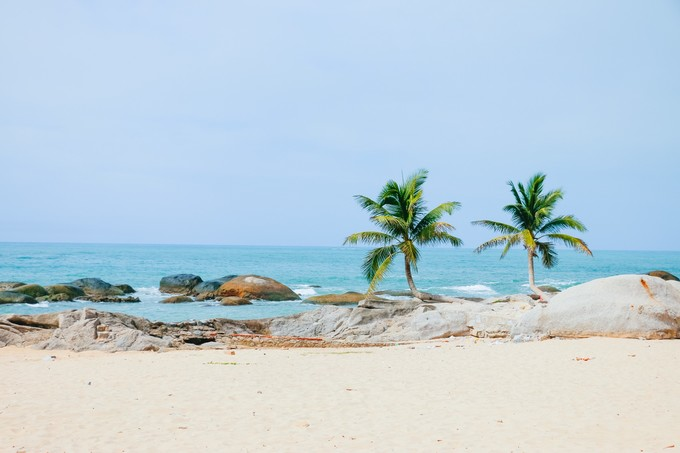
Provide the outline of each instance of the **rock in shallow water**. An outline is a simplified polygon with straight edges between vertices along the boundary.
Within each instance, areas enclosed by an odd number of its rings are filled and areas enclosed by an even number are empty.
[[[220,286],[217,292],[218,296],[223,297],[234,296],[252,300],[257,299],[272,301],[300,300],[300,297],[288,287],[277,281],[271,278],[254,275],[243,275],[234,278]]]
[[[176,274],[174,275],[166,276],[161,279],[159,286],[160,291],[164,293],[175,294],[181,294],[186,295],[191,294],[194,288],[203,281],[199,276],[191,274]]]
[[[18,303],[29,304],[35,304],[39,302],[36,299],[28,295],[17,292],[11,291],[0,291],[0,304],[14,304]]]
[[[80,288],[84,291],[86,295],[107,296],[120,296],[124,294],[122,290],[98,278],[81,278],[83,279],[78,279],[71,282],[69,284]]]

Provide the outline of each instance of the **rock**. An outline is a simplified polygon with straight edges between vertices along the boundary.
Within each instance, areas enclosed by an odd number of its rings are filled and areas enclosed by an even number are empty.
[[[180,295],[178,296],[174,296],[166,298],[160,301],[160,303],[168,304],[181,303],[194,302],[194,298],[187,296]]]
[[[343,294],[333,294],[314,296],[310,297],[304,301],[305,303],[320,304],[342,305],[347,304],[355,304],[362,300],[366,298],[365,294],[354,292],[347,292]]]
[[[35,304],[39,302],[36,299],[28,295],[17,292],[11,291],[0,291],[0,304],[11,304],[18,303],[31,304]]]
[[[34,298],[36,298],[48,295],[48,294],[45,288],[39,285],[35,284],[28,284],[13,288],[11,291],[20,293],[25,294]]]
[[[78,279],[71,282],[69,284],[80,288],[84,291],[86,295],[107,296],[119,296],[124,294],[122,290],[98,278],[81,278],[83,279]]]
[[[657,271],[652,271],[647,273],[647,275],[662,278],[663,280],[680,281],[680,279],[674,275],[668,272],[660,270],[655,270]]]
[[[342,326],[347,319],[352,310],[351,308],[332,306],[325,306],[318,309],[289,316],[272,319],[269,325],[269,331],[272,335],[285,336],[314,337],[330,337],[336,334],[340,331]]]
[[[517,338],[576,337],[602,336],[613,337],[655,339],[678,338],[680,334],[680,283],[645,275],[622,275],[599,279],[569,288],[554,297],[546,304],[540,304],[522,316],[512,330],[511,335]]]
[[[14,288],[26,285],[26,283],[20,282],[0,282],[0,291],[6,291],[14,289]]]
[[[39,302],[45,301],[52,302],[60,302],[71,301],[76,300],[70,296],[66,294],[54,294],[52,295],[48,295],[36,298]]]
[[[234,296],[228,296],[220,299],[220,304],[224,306],[232,306],[249,305],[253,304],[249,300],[242,298]]]
[[[161,279],[160,284],[160,291],[164,293],[175,294],[181,294],[186,295],[191,294],[194,288],[203,281],[201,277],[191,274],[175,274],[177,275],[166,276]]]
[[[118,284],[116,285],[112,285],[116,288],[120,289],[123,293],[124,294],[131,294],[136,292],[136,290],[134,288],[127,284]]]
[[[50,330],[51,336],[45,341],[38,343],[35,347],[39,349],[68,349],[76,351],[93,350],[99,350],[112,352],[133,350],[140,351],[157,350],[171,346],[171,340],[167,338],[161,338],[147,334],[152,326],[148,320],[119,313],[112,313],[100,312],[90,309],[59,313],[59,328]]]
[[[113,296],[99,296],[95,295],[89,296],[88,295],[76,298],[76,300],[80,300],[98,303],[139,303],[141,300],[137,297],[129,296],[125,297]]]
[[[549,285],[542,285],[537,287],[542,291],[546,293],[555,294],[561,292],[561,290],[553,286]]]
[[[62,299],[65,300],[75,300],[75,298],[80,297],[85,295],[85,293],[80,287],[72,285],[66,284],[58,284],[56,285],[52,285],[45,287],[47,292],[50,297],[54,297],[64,295],[68,297],[68,299]]]
[[[221,285],[231,280],[237,276],[235,275],[230,275],[220,278],[201,282],[196,285],[192,290],[195,294],[208,293],[217,291]]]
[[[299,296],[288,287],[270,278],[253,275],[241,275],[221,285],[216,294],[221,297],[234,296],[249,299],[259,299],[271,301],[300,300]]]
[[[378,295],[384,295],[396,297],[412,297],[412,292],[410,291],[398,290],[381,290],[383,291],[378,291],[373,294]]]

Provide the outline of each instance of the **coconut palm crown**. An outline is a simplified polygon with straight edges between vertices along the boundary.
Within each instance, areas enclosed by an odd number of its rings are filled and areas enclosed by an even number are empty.
[[[480,220],[471,223],[487,227],[501,235],[485,242],[474,250],[478,253],[492,247],[505,245],[500,258],[503,258],[513,246],[522,245],[528,252],[529,284],[531,289],[543,299],[546,295],[535,285],[534,266],[534,258],[540,257],[542,263],[547,269],[556,265],[558,261],[554,241],[583,253],[592,256],[592,252],[583,240],[560,232],[565,229],[572,229],[582,232],[587,231],[586,227],[573,215],[552,216],[556,203],[563,198],[563,191],[559,189],[544,193],[543,185],[546,175],[539,173],[530,178],[526,187],[520,183],[507,182],[515,200],[514,204],[506,205],[503,209],[512,215],[513,225],[489,220]]]
[[[417,290],[413,280],[412,272],[417,272],[417,264],[420,258],[418,246],[440,244],[449,244],[455,247],[462,245],[462,241],[449,233],[454,230],[454,226],[440,220],[444,214],[450,214],[461,205],[457,202],[445,202],[428,212],[423,197],[422,187],[426,180],[429,171],[421,169],[399,184],[392,180],[388,181],[382,189],[376,200],[360,195],[354,196],[361,207],[371,214],[370,220],[382,231],[369,231],[352,234],[345,239],[344,244],[355,244],[362,243],[379,246],[367,253],[362,266],[363,272],[369,283],[368,292],[372,293],[391,265],[398,254],[403,254],[406,279],[414,297],[424,298],[425,294]]]

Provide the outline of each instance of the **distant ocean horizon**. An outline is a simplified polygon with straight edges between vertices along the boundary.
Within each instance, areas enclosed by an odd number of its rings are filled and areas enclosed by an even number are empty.
[[[0,243],[0,281],[17,281],[47,285],[69,282],[79,278],[97,277],[113,284],[127,283],[136,288],[140,303],[43,302],[37,305],[13,304],[0,306],[0,313],[38,314],[91,306],[104,311],[122,312],[154,320],[170,322],[216,318],[253,319],[288,315],[319,307],[299,301],[279,302],[256,301],[250,306],[226,307],[214,302],[199,302],[179,304],[158,304],[165,296],[157,290],[162,276],[183,273],[197,274],[205,281],[231,274],[255,274],[273,278],[290,287],[303,299],[316,295],[366,290],[367,283],[361,272],[361,264],[368,247],[301,246],[251,246],[205,245],[57,243]],[[468,248],[424,248],[415,281],[418,288],[428,292],[457,296],[486,298],[528,292],[526,253],[520,249],[512,250],[504,259],[500,260],[500,249],[477,254]],[[663,270],[680,275],[680,251],[594,251],[593,258],[568,250],[558,250],[559,264],[552,269],[545,269],[537,262],[536,277],[538,285],[549,285],[563,289],[598,278],[622,274],[640,274],[655,270]],[[388,277],[379,285],[379,290],[404,290],[408,288],[404,278],[402,260],[396,260]]]

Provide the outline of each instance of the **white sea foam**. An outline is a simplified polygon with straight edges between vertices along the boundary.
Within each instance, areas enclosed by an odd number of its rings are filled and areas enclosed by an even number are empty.
[[[494,295],[498,293],[493,289],[488,286],[481,284],[477,284],[475,285],[468,285],[458,286],[444,287],[444,289],[455,291],[463,293],[485,295]]]
[[[27,306],[33,308],[47,308],[50,306],[49,302],[45,301],[42,301],[35,304],[24,304]]]
[[[316,295],[317,295],[317,293],[313,287],[306,285],[299,285],[298,287],[292,288],[295,293],[302,297],[310,297]]]

